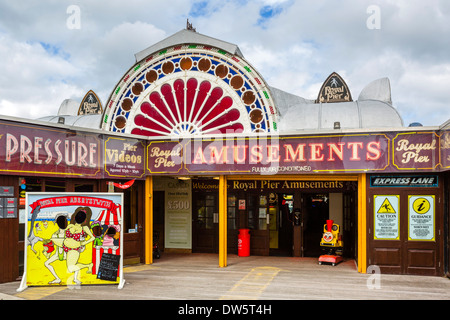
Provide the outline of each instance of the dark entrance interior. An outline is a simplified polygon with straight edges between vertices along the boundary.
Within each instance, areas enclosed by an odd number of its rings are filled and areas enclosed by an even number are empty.
[[[329,183],[321,183],[313,184],[315,191],[302,187],[310,184],[298,183],[295,187],[271,190],[256,188],[259,184],[253,181],[245,182],[245,186],[255,185],[246,189],[238,188],[243,184],[231,182],[227,195],[227,249],[229,253],[237,253],[237,244],[239,229],[249,229],[250,239],[250,255],[298,257],[318,257],[325,252],[320,245],[324,225],[327,219],[333,219],[335,223],[339,224],[344,243],[344,258],[355,258],[357,254],[357,243],[356,184],[351,182],[337,184],[333,182],[333,188],[321,187]],[[203,180],[201,186],[208,184],[208,188],[193,188],[192,215],[192,252],[218,252],[218,196],[217,187],[213,181]]]
[[[324,253],[320,246],[320,242],[323,231],[323,226],[329,217],[329,198],[327,193],[323,194],[306,194],[304,198],[305,206],[305,213],[303,219],[303,230],[304,252],[304,257],[317,257]]]
[[[292,256],[293,232],[293,228],[292,223],[294,207],[294,195],[292,194],[279,193],[275,198],[276,200],[269,205],[269,210],[270,220],[269,224],[270,240],[270,249],[269,254],[276,256]]]
[[[343,257],[353,259],[357,257],[357,229],[356,192],[352,191],[341,193],[306,193],[302,194],[303,200],[303,206],[302,210],[303,214],[303,244],[303,257],[317,257],[328,252],[328,249],[320,246],[324,226],[327,219],[331,219],[340,226],[340,234],[343,240]]]
[[[153,223],[154,227],[153,234],[153,240],[158,246],[161,251],[164,251],[164,227],[165,205],[165,191],[154,191],[153,204]]]

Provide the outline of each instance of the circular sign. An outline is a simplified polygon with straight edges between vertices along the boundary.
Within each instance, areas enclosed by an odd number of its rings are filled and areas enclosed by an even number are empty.
[[[430,208],[430,202],[425,198],[417,198],[413,203],[413,209],[416,213],[420,214],[424,214],[428,212]]]

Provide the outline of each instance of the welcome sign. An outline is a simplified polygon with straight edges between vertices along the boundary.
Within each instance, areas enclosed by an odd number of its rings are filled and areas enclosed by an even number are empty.
[[[122,215],[123,193],[60,193],[28,192],[26,196],[26,213],[25,256],[25,270],[19,290],[20,292],[29,286],[47,286],[101,284],[119,284],[119,288],[123,288],[123,240]]]

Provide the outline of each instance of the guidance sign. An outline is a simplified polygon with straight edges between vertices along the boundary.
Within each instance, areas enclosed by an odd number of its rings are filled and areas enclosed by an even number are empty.
[[[123,193],[62,193],[28,192],[26,196],[25,268],[23,277],[18,292],[29,286],[109,284],[119,284],[119,289],[123,287],[123,238],[122,215]]]
[[[400,195],[374,195],[374,239],[377,240],[399,240],[399,224],[400,218],[399,203]]]
[[[435,197],[434,195],[410,195],[408,198],[408,240],[413,241],[435,241],[435,201],[434,203]]]

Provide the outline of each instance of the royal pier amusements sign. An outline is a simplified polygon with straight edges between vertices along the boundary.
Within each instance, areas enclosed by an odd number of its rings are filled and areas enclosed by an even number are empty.
[[[434,131],[362,133],[280,136],[267,136],[202,138],[170,139],[151,140],[140,137],[121,137],[95,131],[67,129],[63,126],[56,127],[13,121],[1,120],[0,125],[0,173],[12,175],[51,175],[93,178],[129,178],[144,179],[148,175],[264,175],[287,174],[343,173],[435,172],[450,170],[449,130]]]
[[[436,171],[448,169],[447,161],[441,163],[440,159],[448,156],[440,154],[439,141],[441,136],[436,132],[391,132],[387,133],[319,135],[313,136],[266,136],[237,138],[191,139],[172,141],[149,141],[147,148],[147,169],[150,174],[200,175],[205,174],[252,174],[259,175],[360,172],[396,172],[409,170],[420,171]]]

